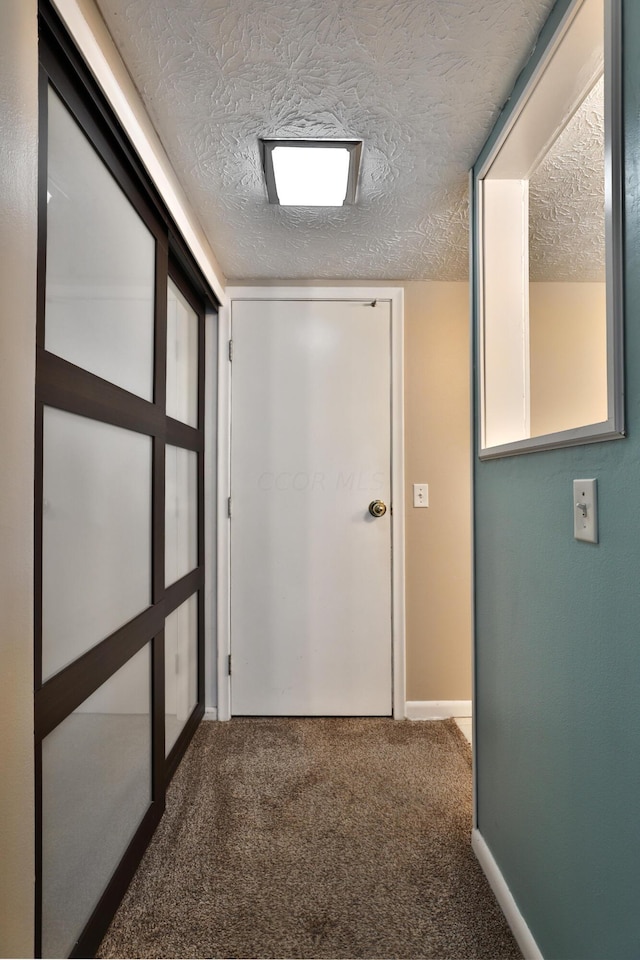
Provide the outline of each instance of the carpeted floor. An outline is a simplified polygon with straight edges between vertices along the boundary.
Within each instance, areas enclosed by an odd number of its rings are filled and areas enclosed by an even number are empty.
[[[202,723],[170,788],[166,815],[96,956],[107,958],[387,958],[455,960],[509,960],[522,957],[470,848],[471,814],[471,757],[468,743],[453,721],[413,723],[379,719],[277,719]]]

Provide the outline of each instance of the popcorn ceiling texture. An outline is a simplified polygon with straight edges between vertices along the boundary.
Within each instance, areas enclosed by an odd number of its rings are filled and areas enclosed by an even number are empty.
[[[535,281],[605,281],[605,207],[604,184],[605,145],[604,136],[604,83],[600,80],[556,140],[530,179],[529,186],[529,205],[530,225],[529,248],[530,280]]]
[[[228,279],[419,279],[462,280],[468,277],[468,172],[531,50],[554,0],[180,0],[98,0],[100,9]],[[364,143],[359,200],[355,206],[329,209],[281,208],[267,204],[257,139],[303,137],[362,138]]]

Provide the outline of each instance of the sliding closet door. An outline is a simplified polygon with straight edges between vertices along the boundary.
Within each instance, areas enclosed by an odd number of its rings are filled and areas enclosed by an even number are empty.
[[[36,392],[36,659],[35,696],[38,839],[38,954],[47,957],[89,956],[96,946],[163,812],[166,786],[203,712],[203,368],[204,304],[170,252],[169,230],[87,102],[46,44],[41,51],[41,128],[39,302]]]
[[[204,381],[203,321],[188,284],[175,265],[171,264],[166,291],[167,312],[166,333],[166,399],[167,429],[165,451],[165,516],[164,583],[170,612],[165,621],[165,749],[170,777],[181,755],[175,749],[196,705],[204,700],[204,677],[197,665],[203,661],[203,639],[204,595],[201,572],[204,560],[203,515],[204,466],[202,432],[196,428],[203,422],[203,390],[197,387]]]

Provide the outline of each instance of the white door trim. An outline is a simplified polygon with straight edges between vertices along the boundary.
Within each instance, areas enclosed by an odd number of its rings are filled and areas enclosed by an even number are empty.
[[[230,533],[227,508],[230,484],[230,451],[231,385],[228,349],[231,308],[228,296],[218,312],[218,376],[217,421],[217,584],[216,638],[217,654],[216,658],[217,720],[230,720],[230,681],[227,670],[227,663],[230,647]]]
[[[392,547],[392,621],[393,719],[404,719],[406,690],[405,669],[405,605],[404,468],[404,314],[403,288],[397,287],[231,286],[226,289],[227,303],[220,311],[219,320],[218,423],[218,532],[217,695],[217,715],[219,720],[229,720],[231,715],[230,680],[227,669],[230,646],[230,529],[227,508],[230,487],[231,381],[228,347],[231,325],[231,305],[234,300],[382,300],[390,302],[391,314],[391,468],[392,510],[391,525]]]

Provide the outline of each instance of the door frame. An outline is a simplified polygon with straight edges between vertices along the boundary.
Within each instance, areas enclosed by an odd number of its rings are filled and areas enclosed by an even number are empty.
[[[217,590],[218,600],[217,625],[217,720],[231,719],[231,687],[228,666],[230,651],[230,525],[228,513],[228,499],[230,494],[231,432],[231,366],[229,349],[232,305],[234,301],[247,300],[366,301],[381,300],[390,302],[391,319],[390,366],[391,378],[391,526],[392,676],[393,719],[404,719],[406,698],[405,655],[405,534],[404,450],[404,292],[401,286],[265,286],[235,285],[226,288],[226,298],[219,315],[218,372],[218,490],[217,516],[218,520]]]

